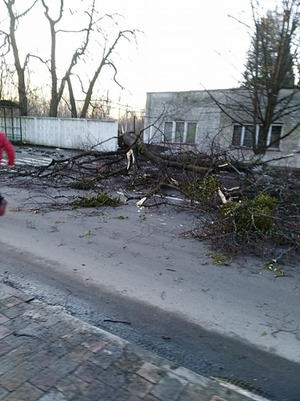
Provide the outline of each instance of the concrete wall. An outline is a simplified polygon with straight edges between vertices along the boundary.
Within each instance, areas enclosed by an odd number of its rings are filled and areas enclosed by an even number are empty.
[[[22,142],[32,144],[46,146],[51,146],[69,149],[78,149],[83,150],[92,148],[96,150],[105,151],[114,151],[117,149],[118,121],[104,121],[98,120],[76,119],[49,118],[41,117],[22,117]]]
[[[101,151],[113,151],[117,150],[118,121],[112,121],[92,120],[84,119],[56,118],[44,117],[21,117],[22,143],[27,144],[64,148],[67,149],[77,149],[84,150],[93,149]]]
[[[156,92],[148,93],[147,97],[145,123],[145,127],[150,127],[144,131],[144,140],[149,143],[162,141],[162,133],[165,121],[192,121],[197,122],[196,139],[196,143],[199,144],[206,138],[215,134],[219,130],[221,113],[219,109],[208,95],[203,91],[191,91],[189,92]]]

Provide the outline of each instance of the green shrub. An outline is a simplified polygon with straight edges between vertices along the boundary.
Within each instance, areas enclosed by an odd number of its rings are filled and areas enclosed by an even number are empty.
[[[95,189],[97,185],[95,179],[87,177],[83,177],[71,183],[70,186],[72,188],[80,190],[88,190]]]
[[[216,204],[216,202],[219,202],[219,198],[218,194],[219,184],[218,180],[212,176],[208,176],[202,180],[198,179],[192,180],[194,181],[189,181],[183,184],[182,191],[186,197],[195,202],[198,202],[201,206],[206,208],[210,208]]]
[[[245,239],[250,234],[255,233],[258,237],[270,231],[274,224],[274,210],[277,204],[276,199],[267,193],[262,193],[252,199],[244,198],[238,202],[230,201],[220,206],[218,220],[216,223],[218,224],[223,233],[235,233],[239,239]]]
[[[79,197],[69,203],[72,208],[89,208],[105,206],[109,206],[114,207],[118,206],[122,203],[121,202],[119,198],[115,198],[110,195],[106,193],[98,193],[100,194],[86,196],[84,197]]]

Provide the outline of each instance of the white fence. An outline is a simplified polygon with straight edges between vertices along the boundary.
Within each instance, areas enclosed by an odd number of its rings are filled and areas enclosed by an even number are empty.
[[[61,118],[39,117],[21,117],[21,140],[23,144],[37,145],[51,147],[56,147],[68,149],[78,149],[83,150],[92,148],[101,151],[116,151],[118,144],[118,121],[109,121],[82,119]],[[16,122],[15,127],[19,130],[20,123]],[[7,126],[8,136],[10,136],[9,127]]]

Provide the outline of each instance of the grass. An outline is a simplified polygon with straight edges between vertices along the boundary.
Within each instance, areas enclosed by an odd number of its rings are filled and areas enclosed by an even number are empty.
[[[99,193],[95,195],[89,195],[82,197],[78,197],[74,199],[74,200],[70,202],[70,206],[73,208],[92,208],[106,206],[116,207],[123,203],[118,199],[120,198],[116,198],[106,193]]]

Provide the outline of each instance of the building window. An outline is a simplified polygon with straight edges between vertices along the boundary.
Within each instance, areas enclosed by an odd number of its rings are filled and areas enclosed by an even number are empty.
[[[271,148],[279,148],[280,140],[280,139],[282,135],[282,125],[272,125],[270,130],[269,141],[268,146],[269,144]]]
[[[185,123],[183,122],[176,122],[175,125],[175,142],[184,142],[184,133]]]
[[[258,125],[254,133],[254,125],[244,125],[234,124],[233,128],[232,145],[238,147],[253,147],[253,135],[255,135],[255,141],[257,144],[258,134]],[[282,131],[282,125],[278,124],[273,124],[270,128],[267,141],[267,146],[270,146],[272,148],[279,148],[279,144]]]
[[[195,143],[196,133],[196,131],[197,123],[187,123],[186,141],[188,143]]]
[[[235,124],[233,127],[232,144],[234,146],[241,146],[242,127],[243,126]]]
[[[177,121],[175,122],[164,122],[163,142],[184,143],[195,143],[197,122],[189,122]]]
[[[238,147],[243,146],[248,147],[252,147],[253,141],[253,125],[249,125],[241,126],[243,125],[234,124],[233,129],[232,145]]]
[[[164,142],[171,142],[172,140],[173,124],[172,122],[165,122],[164,129]]]

